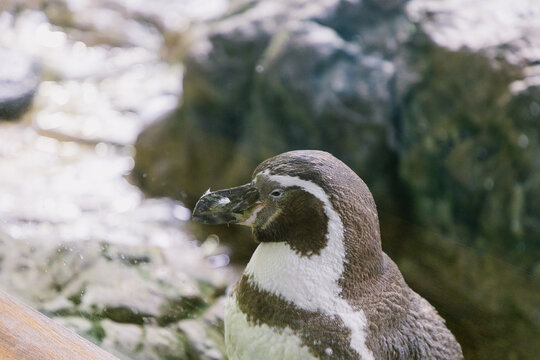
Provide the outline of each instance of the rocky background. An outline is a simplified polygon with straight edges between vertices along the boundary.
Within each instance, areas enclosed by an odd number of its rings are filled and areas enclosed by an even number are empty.
[[[0,287],[123,359],[157,360],[166,359],[223,360],[222,299],[228,285],[234,282],[237,272],[228,263],[230,259],[216,237],[196,239],[185,227],[191,213],[180,202],[165,198],[148,198],[128,180],[134,164],[134,144],[141,129],[175,109],[181,94],[182,65],[177,61],[166,62],[168,36],[176,40],[191,24],[214,16],[209,10],[201,11],[193,1],[155,2],[150,6],[126,1],[8,1],[0,2]],[[219,2],[210,3],[213,9],[220,10]]]
[[[190,206],[210,186],[214,189],[248,182],[253,168],[262,159],[287,150],[308,148],[328,150],[351,166],[367,182],[374,194],[381,216],[384,247],[398,263],[410,285],[436,305],[462,344],[467,359],[534,359],[540,351],[540,236],[540,5],[529,1],[460,1],[456,0],[366,1],[234,1],[225,16],[197,27],[183,38],[184,48],[179,52],[185,65],[183,104],[172,116],[147,128],[137,139],[135,173],[139,185],[152,196],[174,196]],[[245,236],[225,228],[220,235],[235,244]]]
[[[370,186],[379,208],[384,248],[398,264],[409,284],[437,307],[460,342],[468,359],[536,359],[540,351],[540,63],[540,5],[532,1],[398,0],[243,0],[181,1],[75,0],[8,1],[0,6],[0,118],[10,121],[0,124],[0,286],[121,357],[136,359],[223,359],[221,304],[226,287],[237,277],[236,265],[245,262],[254,246],[246,230],[194,227],[185,222],[196,199],[206,190],[246,183],[258,162],[283,151],[308,148],[328,150],[352,167]],[[127,181],[134,181],[151,199]]]

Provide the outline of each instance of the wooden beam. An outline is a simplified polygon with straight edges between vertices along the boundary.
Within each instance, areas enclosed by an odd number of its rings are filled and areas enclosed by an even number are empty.
[[[15,299],[0,290],[0,359],[5,360],[117,360],[117,358],[101,349],[97,346],[68,329],[54,322],[44,315]]]

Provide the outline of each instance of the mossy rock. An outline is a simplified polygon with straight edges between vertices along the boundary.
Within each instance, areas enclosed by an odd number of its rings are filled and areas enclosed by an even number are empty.
[[[315,3],[311,15],[302,10],[303,1],[297,0],[290,5],[258,1],[231,11],[230,15],[209,25],[193,43],[184,60],[186,69],[183,81],[183,102],[177,112],[162,122],[152,125],[140,135],[136,145],[136,164],[133,174],[137,183],[151,196],[168,196],[181,200],[190,208],[208,188],[215,189],[237,186],[250,181],[253,169],[264,159],[286,151],[298,149],[319,149],[329,151],[352,167],[368,184],[383,208],[395,208],[397,201],[393,191],[397,176],[396,167],[392,82],[394,68],[389,59],[398,49],[375,45],[373,39],[366,35],[375,29],[390,36],[396,32],[407,33],[407,23],[400,11],[386,12],[368,3],[351,5],[337,1],[333,4]],[[255,247],[248,232],[232,228],[200,227],[195,230],[201,240],[213,232],[233,248],[233,260],[246,260]],[[346,26],[338,20],[346,16]]]
[[[520,70],[525,64],[511,65],[504,61],[512,46],[488,50],[445,49],[431,40],[421,24],[433,18],[411,18],[400,6],[383,11],[368,2],[313,2],[313,14],[297,18],[295,6],[257,1],[210,24],[185,57],[184,101],[178,112],[163,122],[152,125],[138,138],[135,174],[139,183],[151,195],[170,196],[182,200],[190,208],[205,190],[240,185],[250,180],[252,169],[264,158],[292,149],[323,149],[331,152],[354,169],[367,182],[379,207],[384,247],[399,264],[409,284],[437,306],[460,341],[468,359],[534,359],[539,328],[537,285],[527,274],[539,273],[540,243],[540,153],[538,129],[540,113],[540,88],[518,86],[525,76]],[[248,231],[240,234],[232,227],[202,229],[197,237],[203,240],[208,232],[218,232],[222,240],[248,255],[253,247]]]
[[[515,94],[511,92],[511,83],[521,77],[519,69],[501,62],[494,63],[482,54],[463,51],[451,52],[427,43],[417,53],[416,64],[422,68],[422,80],[411,89],[403,104],[403,146],[400,166],[402,177],[410,187],[414,198],[415,218],[448,237],[477,248],[493,251],[510,260],[524,262],[524,266],[530,269],[540,256],[540,218],[538,214],[540,199],[540,147],[537,129],[540,122],[540,90],[533,88]]]

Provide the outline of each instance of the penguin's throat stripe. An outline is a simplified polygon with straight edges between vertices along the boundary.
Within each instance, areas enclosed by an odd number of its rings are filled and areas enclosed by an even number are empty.
[[[277,330],[289,330],[300,338],[302,342],[317,359],[326,360],[338,358],[344,360],[358,359],[358,353],[351,346],[351,330],[347,328],[341,318],[336,316],[329,316],[321,312],[312,312],[300,309],[293,303],[285,300],[280,297],[259,288],[248,276],[244,275],[238,285],[236,292],[230,301],[235,301],[239,309],[246,317],[251,326],[261,326],[266,325]],[[333,350],[329,353],[327,349]]]
[[[264,206],[262,205],[257,205],[250,216],[249,217],[249,218],[242,222],[238,223],[239,225],[250,226],[256,220],[257,214],[261,211]]]

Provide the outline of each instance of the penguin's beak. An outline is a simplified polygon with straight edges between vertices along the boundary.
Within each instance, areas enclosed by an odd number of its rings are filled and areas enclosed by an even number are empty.
[[[251,217],[260,204],[259,199],[259,192],[252,183],[229,189],[221,190],[213,192],[208,192],[199,199],[193,211],[192,218],[195,222],[206,224],[230,224],[243,223]]]

